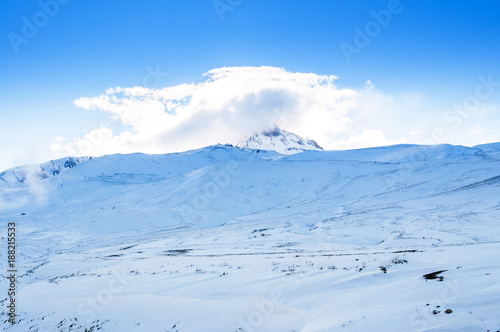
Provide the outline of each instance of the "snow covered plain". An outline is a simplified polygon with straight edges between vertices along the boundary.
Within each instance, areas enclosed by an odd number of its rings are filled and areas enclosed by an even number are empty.
[[[2,225],[16,221],[19,271],[18,324],[12,327],[6,320],[6,230],[1,235],[0,288],[2,331],[284,331],[496,331],[500,329],[500,143],[472,148],[451,145],[429,146],[404,145],[349,151],[308,151],[288,156],[268,151],[244,149],[220,145],[183,153],[163,155],[114,155],[97,158],[65,159],[32,167],[17,168],[0,174],[0,204]],[[442,270],[441,279],[426,280],[422,275]]]

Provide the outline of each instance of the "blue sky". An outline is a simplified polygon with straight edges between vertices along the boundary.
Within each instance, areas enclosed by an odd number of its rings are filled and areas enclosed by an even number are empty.
[[[109,88],[142,86],[146,82],[149,90],[201,82],[203,73],[222,67],[264,66],[282,68],[288,73],[313,73],[317,75],[335,75],[336,92],[352,90],[366,98],[362,102],[355,99],[353,109],[340,111],[331,121],[346,121],[345,127],[333,129],[333,133],[321,132],[319,141],[329,148],[348,148],[369,145],[370,137],[362,138],[365,131],[383,133],[382,143],[422,143],[429,135],[426,124],[446,130],[451,123],[442,123],[443,113],[473,96],[480,83],[479,77],[495,82],[500,81],[500,25],[498,21],[500,2],[412,1],[276,1],[260,0],[104,1],[49,0],[27,1],[4,0],[1,5],[0,61],[1,169],[24,163],[38,162],[67,154],[69,150],[55,147],[74,142],[102,125],[103,120],[115,116],[112,137],[124,132],[134,134],[145,126],[125,120],[110,109],[104,110],[93,104],[77,107],[75,100],[100,96]],[[474,107],[478,112],[467,111],[460,126],[447,136],[451,144],[471,144],[500,139],[495,133],[499,122],[500,87],[496,87]],[[209,133],[193,138],[194,132],[180,129],[197,126],[192,124],[155,131],[156,150],[140,149],[147,141],[136,142],[131,151],[162,152],[200,146],[215,140],[234,140],[236,133],[223,132],[227,136],[215,137]],[[366,47],[361,46],[348,62],[341,48],[343,42],[355,47],[356,27],[365,32],[371,21],[379,25]],[[130,151],[115,139],[95,150],[96,154]],[[175,133],[179,139],[189,134],[190,144],[165,146],[158,137],[171,136]],[[314,139],[314,120],[305,128],[293,123],[300,113],[289,122],[289,128]],[[391,6],[399,9],[390,16],[390,22],[383,27],[372,14],[387,10]],[[375,116],[371,122],[357,120],[365,116],[369,96],[373,98]],[[383,126],[387,115],[393,127],[412,121],[416,127],[404,127],[400,133]],[[37,32],[27,38],[22,33],[26,21],[38,24]],[[293,76],[278,74],[284,83],[292,95],[295,88],[286,84]],[[157,81],[147,76],[157,68],[163,73]],[[13,38],[25,38],[23,43],[12,42]],[[226,79],[239,80],[232,72]],[[260,70],[257,81],[267,74]],[[204,117],[209,123],[221,120]],[[390,114],[383,113],[391,107]]]

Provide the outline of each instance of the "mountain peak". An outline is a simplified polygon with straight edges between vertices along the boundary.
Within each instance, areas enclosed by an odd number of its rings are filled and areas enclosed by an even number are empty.
[[[272,150],[282,154],[293,154],[309,150],[317,150],[315,151],[324,150],[313,140],[305,139],[295,134],[276,127],[273,129],[265,130],[258,134],[255,134],[247,139],[238,143],[237,147],[243,148],[269,150]]]

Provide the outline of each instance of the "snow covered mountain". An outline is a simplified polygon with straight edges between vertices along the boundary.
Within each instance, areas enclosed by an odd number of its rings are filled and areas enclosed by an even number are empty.
[[[274,129],[265,131],[259,134],[255,134],[244,141],[239,142],[237,146],[243,148],[266,150],[270,150],[285,154],[292,154],[302,152],[308,150],[317,150],[315,151],[324,150],[313,140],[305,139],[295,134],[275,127]]]
[[[0,261],[0,315],[2,331],[225,331],[234,332],[271,331],[495,331],[500,329],[500,264],[496,258],[500,250],[500,148],[492,144],[472,148],[448,145],[429,146],[403,145],[346,151],[307,151],[291,155],[220,145],[187,152],[162,155],[112,155],[89,159],[64,159],[33,167],[8,170],[0,175],[0,224],[17,223],[18,302],[18,325],[12,326],[6,322],[8,281],[5,255]],[[6,233],[0,235],[0,250],[6,253]]]
[[[60,159],[51,161],[38,165],[26,165],[13,168],[0,173],[0,183],[2,182],[14,185],[17,183],[23,183],[32,180],[43,179],[57,175],[82,163],[92,159],[92,157],[67,157]]]

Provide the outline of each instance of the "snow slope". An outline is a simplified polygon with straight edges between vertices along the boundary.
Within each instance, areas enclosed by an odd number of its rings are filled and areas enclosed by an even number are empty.
[[[33,171],[21,167],[0,174],[0,218],[2,225],[15,220],[18,229],[19,295],[19,325],[1,324],[3,331],[147,331],[495,331],[500,329],[500,222],[500,154],[490,146],[482,147],[401,145],[348,151],[307,151],[293,155],[220,145],[187,152],[163,155],[114,155],[82,160],[72,167],[64,167],[66,160],[45,164]],[[1,319],[5,322],[6,260],[3,254],[0,261]],[[422,275],[442,270],[442,279],[426,280]],[[2,254],[6,251],[5,231],[0,242]],[[33,176],[41,171],[48,176]]]

